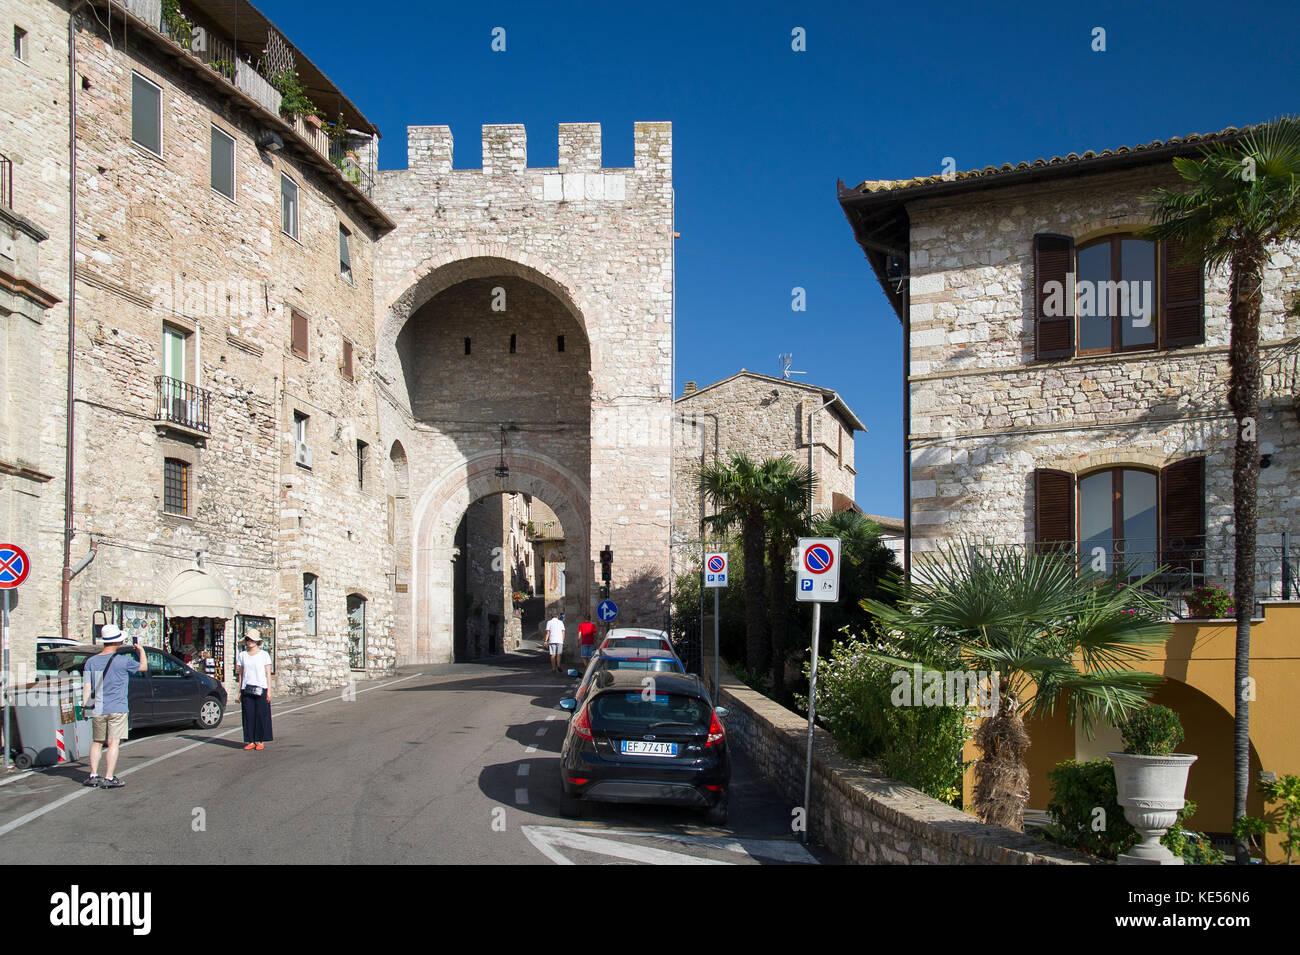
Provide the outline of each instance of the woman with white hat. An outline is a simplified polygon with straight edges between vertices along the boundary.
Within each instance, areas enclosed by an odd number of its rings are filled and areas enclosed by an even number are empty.
[[[264,750],[264,743],[272,740],[272,727],[268,673],[269,669],[269,656],[261,651],[262,640],[259,629],[250,627],[245,632],[245,649],[237,655],[235,664],[237,677],[240,683],[240,692],[245,750]]]

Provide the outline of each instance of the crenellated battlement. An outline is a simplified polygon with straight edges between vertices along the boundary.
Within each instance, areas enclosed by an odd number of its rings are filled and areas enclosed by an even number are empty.
[[[590,181],[590,174],[628,174],[627,167],[605,169],[601,164],[602,130],[600,123],[563,123],[558,126],[558,167],[528,167],[527,162],[527,133],[523,124],[483,125],[482,130],[482,164],[480,169],[453,169],[454,139],[448,126],[408,126],[408,171],[419,174],[445,175],[455,172],[493,177],[543,174],[545,198],[622,199],[621,180],[602,175]],[[672,130],[670,122],[636,122],[634,126],[634,174],[671,180]]]

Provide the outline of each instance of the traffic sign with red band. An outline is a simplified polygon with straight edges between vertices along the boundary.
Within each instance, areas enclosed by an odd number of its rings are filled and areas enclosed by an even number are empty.
[[[24,582],[30,570],[30,562],[26,553],[16,545],[6,543],[0,545],[0,589],[8,589],[15,588]]]
[[[708,561],[707,565],[709,570],[715,573],[721,572],[725,567],[725,562],[719,555],[713,555]]]
[[[803,560],[805,566],[812,574],[822,574],[828,571],[834,564],[834,556],[830,548],[823,544],[816,544],[805,549]]]

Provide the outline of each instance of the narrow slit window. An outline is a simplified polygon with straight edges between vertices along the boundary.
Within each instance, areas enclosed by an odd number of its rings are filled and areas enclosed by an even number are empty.
[[[15,25],[13,29],[14,48],[14,56],[20,60],[27,60],[27,31],[20,27]]]
[[[162,120],[161,101],[161,87],[137,73],[132,73],[132,138],[134,142],[152,153],[161,157]]]
[[[471,355],[471,339],[467,336],[464,340],[464,355]]]
[[[516,334],[511,334],[509,342],[509,354],[516,354],[516,346],[517,338]]]
[[[235,197],[234,139],[214,125],[211,128],[211,164],[210,177],[212,189],[233,201]]]
[[[565,338],[562,334],[557,336],[557,352],[565,352]]]

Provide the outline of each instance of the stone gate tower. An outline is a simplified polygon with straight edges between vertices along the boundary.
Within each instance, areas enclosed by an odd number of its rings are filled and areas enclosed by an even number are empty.
[[[620,607],[619,625],[666,625],[670,523],[673,305],[673,203],[670,123],[636,123],[633,168],[602,168],[599,124],[561,124],[558,168],[529,168],[523,126],[484,126],[481,169],[452,169],[452,133],[442,126],[408,128],[408,169],[380,172],[374,198],[398,226],[377,245],[375,265],[376,373],[380,425],[389,464],[390,522],[396,562],[395,633],[398,663],[448,662],[452,659],[453,584],[458,524],[473,501],[502,492],[529,493],[552,509],[565,529],[566,611],[570,636],[598,599],[598,553],[606,544],[614,550],[612,597]]]

